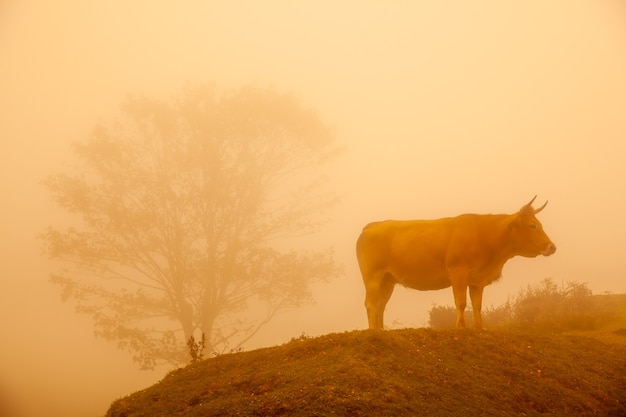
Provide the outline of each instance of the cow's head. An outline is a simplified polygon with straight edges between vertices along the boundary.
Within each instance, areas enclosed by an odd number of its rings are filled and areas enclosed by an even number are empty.
[[[542,225],[535,215],[545,208],[547,202],[538,209],[533,209],[532,204],[537,196],[535,196],[530,202],[522,207],[518,213],[514,214],[512,219],[509,223],[509,228],[512,236],[512,240],[516,251],[519,255],[527,257],[535,257],[539,255],[549,256],[556,252],[556,247],[544,231]]]

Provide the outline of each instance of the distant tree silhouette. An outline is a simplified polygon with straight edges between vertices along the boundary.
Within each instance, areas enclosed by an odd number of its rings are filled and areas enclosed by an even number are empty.
[[[70,172],[51,176],[44,181],[58,204],[76,217],[72,227],[49,228],[42,236],[46,252],[60,264],[50,280],[61,287],[63,299],[77,302],[77,311],[92,316],[97,335],[118,343],[145,370],[166,362],[177,366],[187,362],[187,340],[205,334],[207,353],[239,348],[280,310],[294,308],[310,300],[310,284],[337,276],[341,272],[332,255],[332,250],[312,251],[280,250],[275,241],[313,233],[325,220],[322,213],[336,202],[336,195],[325,190],[319,168],[336,154],[333,131],[291,95],[251,86],[220,95],[210,86],[188,87],[168,101],[144,97],[126,99],[121,116],[109,124],[98,124],[88,142],[74,144],[79,166]]]

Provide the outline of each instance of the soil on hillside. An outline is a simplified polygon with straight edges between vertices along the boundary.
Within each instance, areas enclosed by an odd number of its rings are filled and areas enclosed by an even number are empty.
[[[499,331],[479,332],[468,330],[437,331],[428,329],[407,329],[388,331],[356,331],[313,338],[300,338],[281,346],[219,356],[172,372],[157,384],[113,403],[106,417],[173,416],[267,416],[271,415],[300,416],[389,416],[412,415],[444,416],[467,415],[495,416],[518,415],[626,415],[626,344],[605,342],[591,337],[559,335],[534,335]]]

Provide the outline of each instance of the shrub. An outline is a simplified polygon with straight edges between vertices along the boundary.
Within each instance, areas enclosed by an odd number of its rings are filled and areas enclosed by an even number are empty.
[[[483,309],[482,313],[485,326],[492,327],[499,327],[506,326],[510,325],[513,321],[513,305],[509,298],[504,304],[500,306]]]
[[[206,340],[204,332],[202,333],[200,341],[196,341],[193,335],[191,335],[187,342],[188,349],[191,359],[190,363],[194,364],[203,360],[203,356],[205,347]]]
[[[438,329],[448,329],[456,327],[456,308],[451,306],[441,306],[433,303],[433,307],[429,311],[429,326]],[[501,306],[488,308],[482,310],[483,319],[486,326],[491,327],[501,326],[510,324],[512,320],[512,306],[509,300]],[[471,309],[466,309],[465,314],[465,322],[468,327],[473,327],[473,314]]]
[[[566,283],[559,288],[550,278],[546,278],[538,285],[534,287],[529,286],[520,292],[514,303],[513,316],[513,324],[519,326],[545,331],[590,330],[596,328],[601,318],[594,306],[591,295],[591,290],[583,283],[572,281]]]
[[[482,313],[485,325],[489,327],[515,327],[543,331],[553,331],[592,330],[597,328],[611,318],[611,310],[594,301],[591,291],[584,282],[569,281],[560,287],[550,278],[546,278],[540,284],[522,289],[514,300],[509,300],[501,306],[483,309]],[[440,329],[454,328],[456,321],[456,311],[454,307],[448,306],[441,306],[434,304],[429,313],[429,327]],[[466,310],[465,315],[466,323],[472,323],[471,311]]]
[[[456,325],[456,311],[455,307],[447,306],[440,306],[434,303],[432,307],[429,311],[429,323],[430,327],[440,329],[445,329],[454,328]],[[467,324],[471,319],[470,315],[466,309],[465,314],[465,318]]]

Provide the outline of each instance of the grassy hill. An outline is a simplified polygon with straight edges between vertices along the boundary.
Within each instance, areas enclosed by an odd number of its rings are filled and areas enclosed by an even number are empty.
[[[579,415],[626,416],[626,336],[621,331],[589,335],[552,335],[528,334],[501,330],[485,332],[466,330],[405,329],[389,331],[356,331],[313,338],[300,338],[281,346],[220,356],[171,372],[160,382],[151,387],[114,402],[106,417],[171,416],[261,416],[268,415],[303,416],[384,416],[421,415],[434,416]]]

